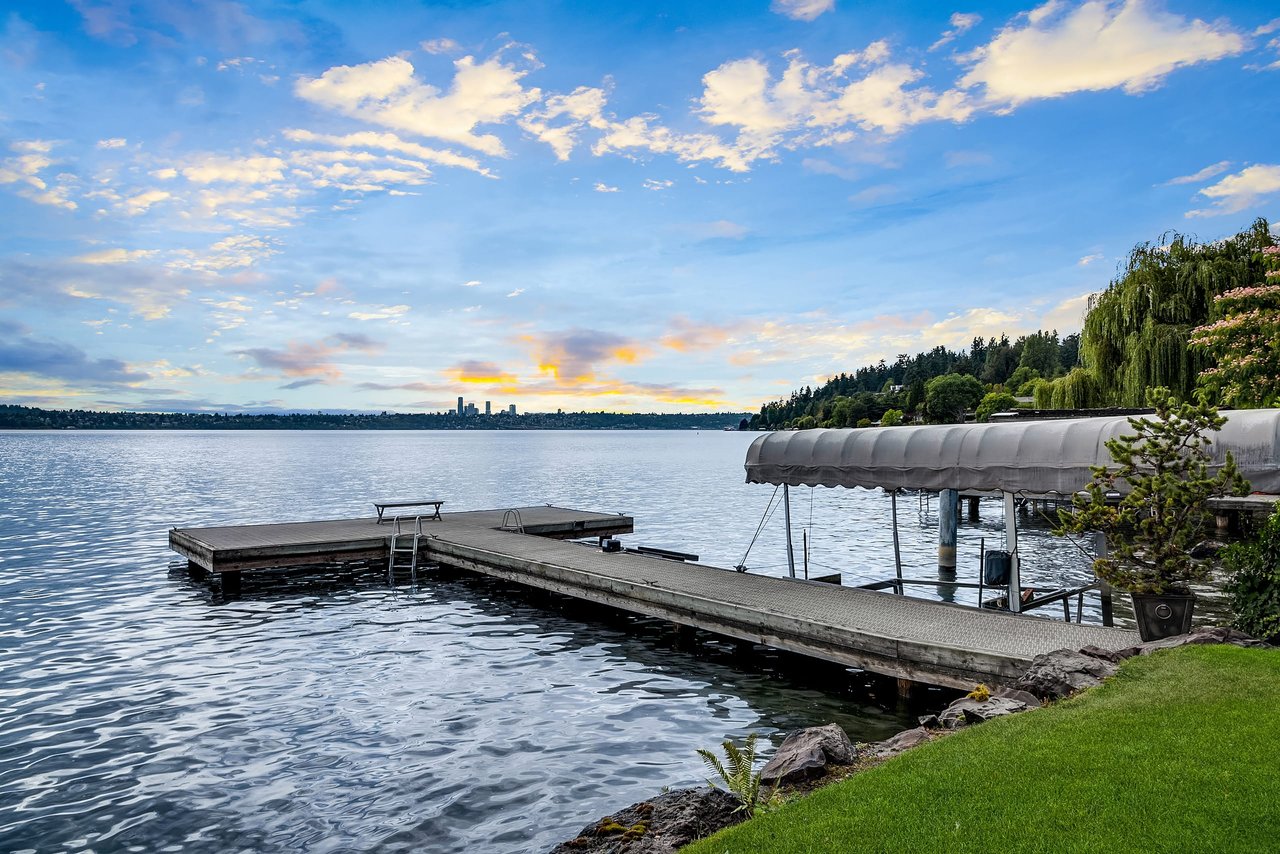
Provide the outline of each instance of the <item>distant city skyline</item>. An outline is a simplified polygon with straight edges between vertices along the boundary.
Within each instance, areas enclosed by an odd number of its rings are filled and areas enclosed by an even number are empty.
[[[974,336],[1078,331],[1089,295],[1104,288],[1133,245],[1178,228],[1210,241],[1239,231],[1257,217],[1280,218],[1280,10],[1274,3],[1111,0],[941,7],[933,3],[857,4],[843,0],[762,0],[729,4],[572,2],[400,3],[35,0],[8,4],[0,42],[0,401],[36,406],[161,411],[355,410],[449,412],[457,396],[523,411],[742,412],[843,371],[938,345],[965,347]]]

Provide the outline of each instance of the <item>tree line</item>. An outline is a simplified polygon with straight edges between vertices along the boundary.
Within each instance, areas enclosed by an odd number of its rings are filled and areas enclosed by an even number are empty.
[[[1016,338],[975,338],[968,349],[938,348],[838,374],[816,389],[806,386],[785,398],[764,404],[749,422],[751,429],[868,426],[876,422],[888,425],[914,420],[942,423],[960,421],[971,411],[980,419],[1021,406],[1064,410],[1143,407],[1147,389],[1165,386],[1184,401],[1196,396],[1216,405],[1263,406],[1280,404],[1280,251],[1267,221],[1259,218],[1247,229],[1227,239],[1203,243],[1173,231],[1135,247],[1107,288],[1091,299],[1081,333],[1060,337],[1055,329]]]

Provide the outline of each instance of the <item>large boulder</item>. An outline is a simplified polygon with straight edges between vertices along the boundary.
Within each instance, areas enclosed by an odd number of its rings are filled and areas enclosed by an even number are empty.
[[[793,785],[825,774],[829,765],[851,765],[857,758],[856,748],[838,725],[833,723],[823,726],[804,729],[787,736],[770,760],[761,771],[761,782],[768,786]]]
[[[1190,645],[1228,644],[1243,647],[1266,647],[1265,643],[1233,628],[1225,627],[1202,627],[1187,633],[1141,644],[1133,648],[1138,655],[1145,655],[1155,651]]]
[[[1042,700],[1057,700],[1098,684],[1115,673],[1118,667],[1112,662],[1090,656],[1074,650],[1061,649],[1036,656],[1027,672],[1013,684],[1013,688],[1031,693]]]
[[[742,821],[746,814],[739,809],[740,801],[736,796],[718,789],[704,787],[666,792],[646,801],[634,804],[587,826],[574,838],[555,847],[550,854],[672,854],[685,845]]]
[[[924,727],[919,727],[903,731],[886,740],[869,745],[869,753],[873,758],[882,759],[896,755],[925,742],[930,741],[932,737]]]
[[[1023,700],[992,696],[983,702],[969,697],[960,698],[952,703],[938,715],[939,726],[949,729],[955,729],[963,726],[1017,713],[1040,705],[1039,700],[1033,697],[1033,705]]]

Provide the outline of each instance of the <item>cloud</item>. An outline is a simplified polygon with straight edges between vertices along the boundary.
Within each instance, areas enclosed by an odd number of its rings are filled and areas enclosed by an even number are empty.
[[[368,354],[376,353],[384,349],[384,345],[364,335],[349,333],[338,333],[316,342],[290,341],[281,349],[259,347],[233,351],[237,355],[251,358],[259,367],[279,371],[282,376],[307,378],[316,377],[328,380],[338,380],[342,373],[333,362],[334,357],[352,352]]]
[[[803,158],[801,165],[804,170],[816,174],[827,174],[847,180],[855,180],[859,175],[858,170],[850,167],[837,165],[820,158]]]
[[[279,388],[283,390],[294,390],[312,386],[326,384],[326,380],[322,378],[316,378],[302,379],[281,385]]]
[[[974,13],[957,13],[952,14],[950,18],[951,29],[944,32],[939,39],[927,49],[932,52],[953,41],[980,23],[982,19],[981,15]]]
[[[462,286],[470,288],[472,287],[476,287],[482,284],[482,282],[478,280],[469,280],[471,281],[464,282]]]
[[[1007,25],[990,43],[961,58],[970,67],[959,83],[964,89],[982,88],[986,102],[1009,109],[1032,99],[1051,98],[1082,91],[1098,91],[1120,88],[1131,95],[1155,88],[1175,69],[1242,53],[1246,45],[1244,38],[1224,24],[1210,24],[1161,11],[1144,0],[1091,0],[1073,8],[1057,0],[1051,0]]]
[[[1084,267],[1103,259],[1103,253],[1094,253],[1082,257],[1077,261],[1078,266]]]
[[[728,220],[718,220],[712,222],[696,225],[693,229],[695,234],[706,239],[712,239],[719,238],[723,239],[742,240],[749,232],[749,228]]]
[[[615,193],[619,192],[619,188],[615,186],[611,186],[607,185],[602,182],[596,182],[593,187],[593,191],[600,193]]]
[[[433,148],[405,140],[390,132],[365,131],[341,135],[322,134],[303,129],[289,129],[282,132],[285,139],[295,142],[326,144],[341,149],[355,149],[362,148],[383,150],[408,155],[419,160],[439,165],[467,169],[492,178],[490,170],[482,166],[476,158],[451,151]]]
[[[155,204],[173,198],[172,194],[166,191],[156,189],[141,192],[122,201],[120,206],[127,215],[136,216],[144,214]]]
[[[1174,178],[1164,182],[1163,186],[1199,183],[1228,170],[1232,165],[1231,161],[1221,161],[1205,167],[1195,173]]]
[[[835,0],[772,0],[771,11],[795,20],[810,22],[825,13],[835,9]]]
[[[128,250],[121,248],[110,248],[75,257],[71,259],[80,263],[94,265],[103,265],[127,263],[152,257],[158,254],[158,250]]]
[[[596,378],[600,365],[610,363],[636,363],[649,355],[649,348],[638,341],[605,331],[577,329],[536,336],[527,336],[523,340],[532,346],[538,368],[541,372],[552,375],[559,382],[572,384],[590,381]]]
[[[1212,185],[1200,190],[1199,194],[1212,200],[1212,206],[1206,209],[1188,211],[1186,217],[1204,217],[1238,212],[1248,209],[1262,199],[1280,192],[1280,165],[1266,165],[1260,164],[1248,167],[1235,174],[1229,175]]]
[[[516,383],[515,375],[503,369],[495,363],[486,361],[466,360],[447,369],[443,372],[456,382],[467,384],[504,385]]]
[[[286,162],[279,157],[267,156],[233,157],[210,154],[194,156],[187,165],[178,170],[185,179],[196,184],[228,183],[249,184],[269,184],[283,179]]]
[[[73,176],[60,174],[53,179],[55,186],[50,186],[47,179],[40,174],[57,163],[50,155],[55,144],[42,140],[25,140],[12,143],[10,148],[17,156],[0,161],[0,184],[17,184],[19,195],[33,202],[75,211],[79,206],[70,198]]]
[[[99,140],[95,146],[99,149],[118,149],[127,146],[127,140],[123,138],[110,138]]]
[[[517,297],[525,292],[525,288],[517,288],[505,295],[509,298]]]
[[[454,40],[450,38],[438,38],[431,40],[427,40],[420,43],[421,49],[431,54],[441,54],[458,52],[461,48],[459,44]]]
[[[470,55],[454,61],[455,75],[448,92],[416,78],[414,66],[404,58],[396,56],[356,66],[339,66],[328,69],[318,78],[299,78],[294,92],[306,101],[383,127],[456,143],[494,156],[505,155],[505,147],[496,135],[475,133],[477,125],[498,123],[514,117],[541,97],[538,89],[526,90],[519,81],[529,72],[502,61],[498,55],[479,63]]]
[[[660,342],[663,346],[681,353],[714,349],[730,342],[734,328],[709,324],[698,324],[680,315],[670,321],[671,330],[660,338]]]
[[[411,307],[404,304],[389,306],[372,306],[369,310],[352,312],[348,314],[349,318],[363,321],[398,318],[407,313]]]
[[[75,346],[63,342],[36,339],[30,336],[27,329],[15,323],[0,320],[0,373],[28,374],[53,379],[96,386],[112,386],[127,385],[146,381],[150,375],[131,368],[120,360],[107,358],[94,359]]]
[[[668,189],[674,185],[674,181],[665,179],[654,179],[650,178],[645,180],[642,186],[646,189],[657,191]]]
[[[896,185],[887,183],[867,187],[849,197],[850,201],[860,205],[871,205],[890,200],[895,196],[899,194],[900,190]]]

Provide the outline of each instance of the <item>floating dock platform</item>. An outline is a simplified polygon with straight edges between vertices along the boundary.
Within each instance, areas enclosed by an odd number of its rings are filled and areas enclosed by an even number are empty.
[[[628,516],[546,507],[518,507],[521,530],[510,530],[513,516],[502,510],[443,514],[441,521],[424,522],[419,560],[444,564],[734,638],[913,681],[963,688],[982,682],[996,686],[1018,679],[1038,653],[1090,645],[1116,650],[1138,644],[1137,632],[1036,618],[811,581],[757,575],[628,552],[604,552],[595,544],[566,540],[631,533],[635,521]],[[361,519],[170,530],[170,547],[207,572],[223,573],[351,560],[386,560],[394,524]]]

